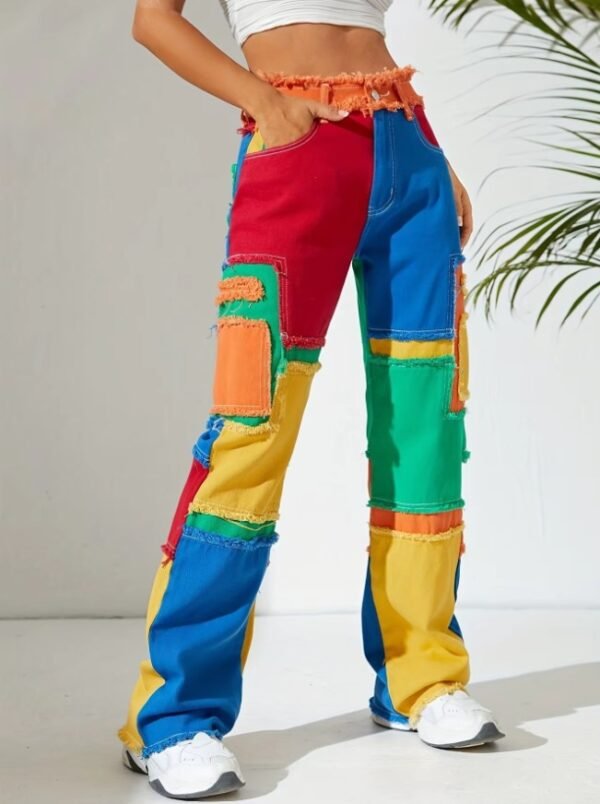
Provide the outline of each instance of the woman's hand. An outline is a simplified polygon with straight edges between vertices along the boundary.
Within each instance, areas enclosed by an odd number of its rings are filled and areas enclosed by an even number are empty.
[[[278,96],[272,96],[269,103],[253,114],[257,126],[267,149],[288,144],[300,138],[309,131],[315,118],[321,118],[320,122],[337,121],[342,119],[348,115],[347,111],[339,110],[335,106],[285,95],[276,91]]]
[[[452,182],[460,230],[460,241],[461,249],[465,247],[473,231],[472,205],[468,194],[463,184],[458,178],[449,162],[447,162]]]

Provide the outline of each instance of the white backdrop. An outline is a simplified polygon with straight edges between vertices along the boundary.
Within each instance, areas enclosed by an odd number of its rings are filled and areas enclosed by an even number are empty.
[[[230,165],[238,145],[238,111],[192,88],[173,75],[129,37],[133,4],[115,0],[5,0],[0,11],[0,51],[3,55],[2,170],[2,456],[1,508],[3,551],[0,616],[113,616],[142,614],[159,553],[209,405],[213,356],[214,290],[223,254]],[[599,606],[599,424],[597,415],[600,378],[595,343],[600,333],[600,309],[558,333],[557,315],[534,333],[533,321],[547,284],[530,290],[514,317],[501,311],[491,327],[478,309],[470,317],[472,392],[467,422],[471,460],[465,465],[466,541],[459,606]],[[329,334],[286,487],[280,533],[259,598],[261,612],[353,611],[360,605],[366,556],[366,478],[362,369],[353,284],[350,277]],[[505,111],[471,120],[497,101],[523,91],[524,77],[511,74],[510,62],[483,63],[478,50],[486,37],[446,31],[416,0],[401,0],[387,13],[388,39],[395,60],[421,69],[414,86],[425,94],[430,118],[451,162],[472,193],[478,223],[510,202],[557,191],[567,185],[533,170],[505,173],[479,191],[480,182],[494,166],[530,159],[506,126]],[[236,54],[218,4],[188,0],[189,16],[220,45]]]

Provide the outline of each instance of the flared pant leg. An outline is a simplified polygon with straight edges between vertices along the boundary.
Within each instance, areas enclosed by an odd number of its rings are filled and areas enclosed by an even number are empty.
[[[202,731],[221,736],[231,731],[241,707],[243,670],[250,646],[256,598],[277,536],[275,529],[286,470],[289,464],[327,330],[365,222],[372,175],[372,120],[358,113],[334,125],[315,122],[308,133],[292,144],[261,150],[259,130],[243,134],[235,170],[225,258],[215,292],[218,310],[216,367],[212,384],[213,401],[204,429],[194,446],[192,466],[180,498],[153,587],[147,611],[148,658],[142,662],[120,737],[129,747],[148,756]]]
[[[461,490],[461,469],[467,458],[465,427],[468,368],[464,272],[455,202],[446,160],[420,108],[413,120],[387,112],[375,113],[375,141],[388,158],[376,161],[368,220],[354,260],[366,375],[367,432],[370,520],[369,553],[362,609],[364,653],[376,674],[375,689],[369,705],[374,713],[401,726],[414,727],[421,709],[437,695],[465,686],[469,678],[469,658],[454,610],[463,548],[463,500]]]

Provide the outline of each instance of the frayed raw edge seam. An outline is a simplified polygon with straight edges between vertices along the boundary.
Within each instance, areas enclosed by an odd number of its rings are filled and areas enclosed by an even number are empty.
[[[143,745],[139,739],[133,737],[125,727],[122,727],[117,733],[119,738],[126,748],[138,754],[142,753]]]
[[[300,85],[304,87],[313,86],[319,86],[323,83],[334,85],[352,83],[370,86],[378,82],[391,80],[408,81],[415,75],[416,68],[411,65],[391,68],[385,67],[378,71],[364,73],[359,71],[349,72],[342,72],[323,76],[312,74],[294,74],[278,71],[270,72],[259,69],[255,70],[259,77],[276,86],[286,85],[284,86]]]
[[[403,67],[385,68],[379,71],[369,73],[355,72],[345,72],[325,76],[310,74],[305,75],[257,70],[257,76],[280,90],[293,92],[295,86],[305,90],[318,87],[321,91],[321,101],[348,111],[361,111],[364,116],[372,116],[375,111],[380,109],[397,110],[402,109],[408,121],[414,119],[413,107],[419,105],[425,108],[423,96],[415,91],[410,82],[416,70],[411,64]],[[335,98],[335,87],[341,85],[356,85],[358,94],[343,98]],[[388,97],[393,87],[399,99],[393,100]],[[373,89],[377,92],[378,98],[371,95]]]
[[[419,358],[415,357],[405,358],[398,358],[388,355],[384,355],[377,353],[371,353],[368,358],[369,362],[377,366],[395,368],[442,368],[455,365],[453,355],[442,355],[435,357]]]
[[[319,371],[322,365],[319,361],[311,362],[298,361],[294,360],[287,363],[286,372],[292,374],[313,375]]]
[[[334,104],[337,109],[350,112],[355,111],[361,111],[364,116],[369,115],[381,109],[386,109],[390,111],[404,110],[407,119],[412,120],[413,116],[411,105],[403,101],[390,101],[382,98],[365,103],[364,99],[359,96],[346,99],[336,100]]]
[[[264,285],[257,277],[249,276],[235,276],[223,279],[218,282],[220,292],[214,300],[217,305],[232,301],[258,301],[264,298]]]
[[[264,416],[269,416],[271,412],[271,407],[255,407],[239,405],[216,405],[210,408],[210,412],[213,413],[227,415],[233,415],[257,417]]]
[[[419,542],[430,542],[450,540],[457,535],[461,534],[464,529],[464,523],[444,531],[431,534],[424,534],[412,532],[405,532],[377,526],[371,526],[370,530],[372,536],[379,536]]]
[[[279,429],[279,425],[268,421],[257,424],[256,425],[246,424],[232,420],[226,420],[225,429],[227,431],[248,435],[256,435],[271,434],[277,432]]]
[[[438,504],[418,504],[398,503],[380,498],[374,497],[367,503],[368,507],[380,508],[391,511],[396,511],[410,513],[435,513],[465,507],[465,501],[461,498],[446,503]]]
[[[250,551],[269,547],[278,541],[279,535],[275,532],[267,536],[257,536],[251,539],[243,539],[235,537],[229,537],[201,530],[192,526],[186,525],[183,530],[182,537],[197,541],[229,548]]]
[[[222,518],[256,523],[261,524],[267,522],[273,522],[279,519],[280,515],[279,511],[269,511],[262,515],[258,515],[248,511],[237,511],[207,502],[191,502],[187,513],[204,513],[214,515]]]
[[[214,729],[212,730],[198,730],[179,733],[149,746],[144,747],[141,753],[143,758],[147,759],[153,754],[174,746],[181,742],[188,740],[192,740],[198,733],[206,733],[221,739],[222,735],[219,730]]]
[[[443,688],[439,685],[435,685],[434,690],[428,694],[426,692],[411,709],[409,717],[409,725],[412,729],[416,728],[417,722],[421,713],[426,706],[438,697],[442,695],[451,693],[460,690],[466,690],[466,685],[461,682],[454,682],[446,684]]]
[[[403,529],[401,528],[395,528],[389,525],[378,523],[374,521],[379,511],[386,514],[392,513],[402,515],[402,512],[391,512],[387,509],[378,509],[372,506],[367,524],[372,527],[388,528],[394,530]],[[463,509],[458,508],[453,512],[457,518],[454,525],[448,524],[445,529],[457,527],[464,524],[463,515]],[[439,515],[439,513],[435,512],[420,514],[411,513],[407,513],[408,516],[415,516],[421,519],[422,522],[426,522]],[[426,533],[430,533],[441,532],[441,528],[440,531],[421,530],[411,531],[409,532]]]
[[[325,337],[314,337],[290,335],[286,333],[282,333],[281,338],[285,348],[295,347],[312,349],[321,348],[325,345]]]

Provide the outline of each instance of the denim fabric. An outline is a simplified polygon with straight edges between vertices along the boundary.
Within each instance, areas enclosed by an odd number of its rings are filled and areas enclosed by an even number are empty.
[[[398,99],[367,114],[357,108],[340,122],[315,123],[292,143],[269,148],[255,124],[244,127],[233,167],[224,260],[214,282],[221,282],[216,312],[220,340],[213,383],[214,406],[193,449],[194,461],[181,495],[148,606],[148,659],[143,662],[120,739],[147,756],[203,730],[221,736],[232,730],[241,707],[243,666],[251,643],[256,598],[268,564],[285,477],[321,351],[349,269],[354,270],[366,379],[369,546],[361,619],[364,654],[375,674],[371,712],[410,728],[430,696],[468,683],[470,662],[455,612],[463,538],[462,465],[467,458],[465,427],[467,388],[466,285],[452,184],[444,153],[425,115],[404,82],[398,85]]]

